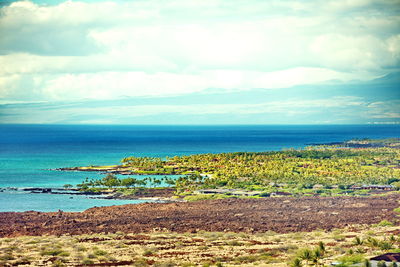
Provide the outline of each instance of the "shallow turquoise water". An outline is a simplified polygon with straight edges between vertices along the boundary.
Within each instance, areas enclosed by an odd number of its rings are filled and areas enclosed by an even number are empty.
[[[27,211],[31,210],[48,212],[46,211],[56,211],[60,209],[64,211],[81,211],[96,206],[106,206],[139,203],[147,202],[144,200],[115,200],[103,199],[79,195],[69,196],[71,195],[45,194],[35,194],[19,191],[8,191],[0,193],[0,208],[0,212],[13,211]]]
[[[132,156],[150,156],[159,157],[205,153],[212,153],[242,151],[256,151],[279,150],[286,148],[301,148],[310,143],[321,143],[342,141],[354,138],[383,138],[400,136],[400,125],[298,125],[286,126],[282,125],[266,126],[149,126],[51,125],[0,125],[0,187],[57,187],[67,184],[78,184],[86,178],[99,178],[105,175],[94,173],[50,171],[55,168],[77,166],[118,164],[123,157]],[[134,203],[138,201],[122,201],[93,199],[75,195],[72,199],[67,195],[28,194],[4,192],[0,194],[0,211],[22,211],[26,210],[55,211],[59,209],[67,211],[77,211],[86,209],[93,206],[113,205],[125,203]]]

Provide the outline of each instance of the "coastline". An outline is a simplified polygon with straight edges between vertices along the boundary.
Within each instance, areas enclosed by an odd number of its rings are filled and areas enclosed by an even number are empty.
[[[147,200],[151,202],[160,202],[164,203],[179,202],[187,202],[180,198],[174,197],[174,189],[170,188],[161,188],[157,189],[151,188],[141,188],[134,194],[123,194],[115,190],[105,190],[97,192],[87,191],[82,191],[77,188],[68,188],[68,189],[56,187],[30,187],[20,188],[10,187],[8,188],[1,188],[0,192],[13,191],[21,191],[33,194],[43,194],[64,195],[68,195],[75,196],[73,195],[88,196],[90,199],[90,196],[98,196],[94,199],[131,200]]]
[[[186,172],[178,169],[180,168],[176,166],[171,166],[175,168],[173,168],[172,172],[163,172],[155,170],[148,171],[144,170],[140,170],[137,168],[123,164],[121,165],[97,166],[85,166],[65,167],[49,169],[55,171],[68,171],[91,172],[97,172],[103,174],[131,175],[161,175],[165,176],[174,175],[180,175]],[[370,139],[358,139],[346,141],[338,142],[314,143],[309,143],[304,145],[313,146],[329,146],[334,147],[353,148],[357,149],[362,148],[382,148],[389,147],[395,149],[400,148],[400,138],[391,138],[387,139],[378,140]],[[196,171],[201,171],[201,168],[194,168],[188,173]]]
[[[132,170],[132,168],[127,166],[119,165],[114,165],[110,166],[88,166],[68,167],[64,167],[60,168],[50,169],[48,170],[57,171],[69,171],[90,172],[97,172],[103,174],[129,175],[161,175],[165,176],[172,175],[178,175],[181,173],[177,173],[155,172],[141,172],[136,170]]]

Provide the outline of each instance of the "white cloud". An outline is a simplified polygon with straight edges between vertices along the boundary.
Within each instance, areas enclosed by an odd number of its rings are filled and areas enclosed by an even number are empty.
[[[0,93],[0,98],[5,98],[29,101],[39,101],[43,100],[50,101],[76,101],[80,99],[112,99],[116,97],[160,96],[179,95],[203,91],[204,89],[217,88],[222,91],[241,90],[249,90],[256,88],[275,89],[307,84],[322,83],[333,80],[350,81],[376,78],[373,74],[365,75],[338,72],[326,69],[314,68],[296,68],[286,70],[271,72],[228,70],[210,70],[179,74],[166,72],[149,73],[143,72],[105,72],[61,74],[25,75],[0,76],[0,86],[4,88]],[[26,94],[25,87],[31,89],[31,94]]]
[[[15,2],[1,9],[0,24],[0,97],[12,101],[47,100],[106,99],[124,96],[166,95],[196,92],[212,88],[250,90],[254,88],[279,88],[302,84],[320,83],[335,79],[345,82],[354,79],[369,80],[398,67],[400,58],[400,16],[395,12],[398,8],[399,1],[381,1],[378,6],[374,1],[361,0],[353,1],[272,1],[176,0],[172,1],[150,0],[149,1],[91,2],[67,1],[57,5],[41,6],[28,1]]]
[[[150,105],[121,105],[109,107],[108,106],[86,107],[83,105],[78,107],[61,104],[59,110],[54,114],[43,114],[41,107],[32,109],[28,106],[17,108],[24,112],[24,110],[32,110],[30,112],[37,115],[48,116],[56,118],[59,117],[57,122],[74,114],[79,114],[83,116],[92,116],[96,115],[107,119],[108,116],[115,116],[129,118],[150,116],[170,113],[188,115],[221,114],[233,115],[248,114],[291,114],[314,113],[317,109],[322,107],[327,108],[341,108],[365,106],[366,102],[362,99],[355,97],[349,97],[343,96],[341,97],[335,97],[331,99],[323,99],[307,100],[297,99],[282,101],[270,101],[258,104],[193,104],[187,105],[183,104],[169,105],[162,105],[158,104]],[[45,121],[47,118],[43,118]]]
[[[312,51],[325,67],[346,70],[379,70],[386,67],[393,67],[399,64],[398,49],[400,45],[400,39],[393,36],[387,39],[379,39],[378,37],[369,35],[367,36],[347,36],[339,34],[325,34],[317,37],[311,45],[311,49]]]
[[[390,101],[379,101],[368,104],[368,111],[366,114],[367,117],[378,119],[400,119],[400,100],[392,100]]]
[[[209,103],[199,104],[188,103],[164,104],[159,104],[154,99],[148,104],[141,104],[140,101],[134,102],[126,101],[115,103],[105,101],[97,102],[58,102],[53,104],[49,103],[17,103],[0,106],[2,113],[1,123],[103,123],[107,124],[118,123],[146,123],[150,121],[154,123],[165,123],[165,117],[171,123],[199,123],[192,118],[200,117],[204,118],[216,116],[223,118],[224,123],[233,118],[233,122],[238,118],[249,118],[241,123],[255,123],[250,118],[255,117],[262,118],[262,123],[340,123],[369,122],[377,120],[383,122],[399,120],[400,116],[398,107],[400,106],[399,100],[379,101],[370,103],[362,97],[348,96],[337,96],[329,99],[325,98],[312,99],[312,100],[299,97],[285,100],[266,101],[258,103],[237,103],[213,104]],[[206,124],[214,122],[206,120]]]

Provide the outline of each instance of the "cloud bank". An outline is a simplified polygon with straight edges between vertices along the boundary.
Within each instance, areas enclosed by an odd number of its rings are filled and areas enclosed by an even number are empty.
[[[365,83],[392,73],[398,76],[400,57],[400,0],[372,1],[367,0],[285,1],[240,0],[236,1],[212,0],[176,0],[172,1],[152,0],[131,1],[60,1],[52,5],[29,1],[16,1],[0,8],[0,101],[4,104],[0,108],[0,119],[10,113],[9,104],[15,103],[44,102],[48,103],[107,100],[143,97],[158,98],[216,92],[223,94],[235,91],[246,91],[250,96],[254,90],[267,90],[281,95],[281,99],[272,101],[265,99],[265,106],[274,106],[276,102],[282,104],[281,113],[290,112],[287,99],[278,91],[297,86],[319,85],[318,90],[323,90],[325,84]],[[208,110],[214,110],[217,115],[222,109],[240,115],[240,110],[261,110],[266,114],[277,113],[259,106],[245,106],[251,104],[231,102],[219,107],[210,106]],[[387,117],[388,113],[382,106],[379,114],[367,112],[371,118]],[[175,113],[179,110],[196,110],[196,106],[183,108],[182,104],[174,106]],[[305,95],[302,101],[312,105],[312,91],[309,98]],[[28,114],[25,123],[38,121]],[[367,95],[360,100],[373,106]],[[99,110],[87,113],[105,114],[110,111]],[[353,97],[351,92],[334,97]],[[387,108],[393,111],[391,104],[387,102]],[[394,110],[391,118],[398,118]],[[159,104],[161,110],[166,108]]]

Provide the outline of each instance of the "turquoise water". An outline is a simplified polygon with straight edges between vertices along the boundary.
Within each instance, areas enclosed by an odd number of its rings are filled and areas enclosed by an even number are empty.
[[[383,138],[400,136],[400,125],[335,125],[255,126],[144,126],[56,125],[0,125],[0,188],[13,187],[59,187],[65,184],[76,184],[87,178],[99,178],[104,175],[93,173],[51,171],[55,168],[77,166],[118,164],[123,157],[132,156],[152,156],[159,157],[205,153],[212,153],[242,151],[255,151],[278,150],[286,148],[301,148],[310,143],[320,143],[342,141],[354,138]],[[79,211],[95,206],[115,205],[125,203],[135,203],[139,201],[121,201],[89,198],[82,196],[56,195],[23,193],[23,192],[8,191],[0,193],[0,211],[22,211],[26,210],[53,211],[60,209],[67,211]]]
[[[19,191],[9,191],[0,193],[0,202],[1,203],[0,211],[27,211],[31,210],[40,211],[57,211],[60,209],[64,211],[81,211],[96,206],[107,206],[147,202],[144,200],[112,200],[95,197],[91,197],[79,195],[71,195],[35,194]]]

